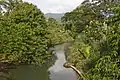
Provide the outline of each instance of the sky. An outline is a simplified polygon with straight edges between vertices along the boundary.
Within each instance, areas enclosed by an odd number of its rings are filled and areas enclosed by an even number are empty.
[[[35,5],[37,5],[37,6],[42,12],[47,13],[63,13],[71,11],[81,4],[84,0],[24,0],[24,1],[32,3]]]

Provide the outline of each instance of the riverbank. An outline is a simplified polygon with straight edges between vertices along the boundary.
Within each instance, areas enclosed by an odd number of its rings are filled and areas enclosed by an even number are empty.
[[[5,78],[10,78],[14,80],[14,79],[19,80],[41,80],[39,79],[46,80],[62,80],[60,79],[65,80],[77,80],[76,73],[71,69],[67,69],[63,67],[63,65],[66,61],[66,51],[67,47],[68,47],[72,44],[70,43],[62,43],[64,44],[60,44],[53,47],[54,48],[52,52],[53,52],[53,56],[50,57],[52,58],[49,58],[45,64],[41,65],[28,65],[24,64],[18,65],[13,69],[13,68],[8,69],[8,70],[10,74],[10,76],[8,77]],[[25,74],[27,75],[22,75]],[[39,73],[39,77],[38,75]]]

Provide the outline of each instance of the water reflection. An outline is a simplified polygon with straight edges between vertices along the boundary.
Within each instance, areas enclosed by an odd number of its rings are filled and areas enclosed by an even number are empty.
[[[9,69],[15,69],[17,67],[15,65],[10,63],[4,62],[0,62],[0,80],[13,80],[11,77],[11,75],[9,71]]]
[[[71,69],[67,69],[63,67],[63,64],[66,62],[65,55],[64,53],[66,53],[62,50],[58,51],[56,51],[56,56],[58,57],[55,63],[52,67],[49,68],[50,74],[50,79],[53,80],[77,80],[75,72]]]
[[[11,70],[10,72],[12,73],[12,77],[17,80],[49,80],[49,75],[48,77],[49,73],[48,74],[47,69],[46,65],[41,66],[43,67],[32,65],[22,65],[20,66],[16,69]]]
[[[31,65],[21,65],[19,66],[15,69],[11,69],[9,70],[11,74],[9,79],[7,80],[77,80],[77,78],[75,72],[71,69],[67,69],[63,67],[63,65],[66,61],[65,56],[65,52],[64,50],[65,44],[61,45],[55,46],[54,53],[56,55],[57,59],[56,61],[54,56],[51,61],[50,59],[48,63],[41,66]],[[6,80],[7,78],[5,79],[0,79],[1,80]],[[55,64],[52,66],[50,65]]]

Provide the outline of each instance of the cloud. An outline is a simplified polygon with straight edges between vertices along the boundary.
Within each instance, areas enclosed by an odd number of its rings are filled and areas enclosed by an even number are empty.
[[[33,3],[33,4],[37,5],[37,7],[41,9],[42,12],[47,13],[64,13],[70,11],[71,11],[77,7],[77,6],[81,4],[81,2],[85,1],[83,0],[24,0],[24,1]]]

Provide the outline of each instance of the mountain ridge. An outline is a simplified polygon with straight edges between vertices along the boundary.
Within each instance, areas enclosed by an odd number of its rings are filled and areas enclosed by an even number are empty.
[[[47,18],[53,18],[57,20],[57,21],[61,21],[61,19],[64,15],[64,13],[46,13],[45,16]]]

